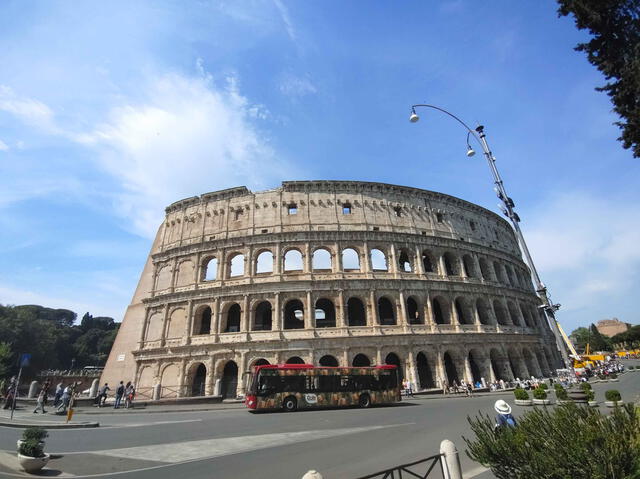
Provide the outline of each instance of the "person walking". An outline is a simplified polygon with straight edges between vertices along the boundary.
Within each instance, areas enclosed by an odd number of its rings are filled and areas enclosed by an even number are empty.
[[[59,412],[66,412],[68,406],[71,398],[71,391],[72,393],[71,385],[67,385],[64,389],[61,397],[61,401],[57,408],[58,413]]]
[[[467,384],[467,396],[469,397],[473,397],[473,386],[471,382],[470,382],[468,383]]]
[[[103,387],[101,388],[97,397],[97,401],[98,407],[102,407],[105,406],[106,401],[107,397],[107,392],[111,390],[108,385],[108,383],[105,383]]]
[[[116,390],[114,409],[118,409],[119,407],[125,392],[125,387],[123,381],[120,381],[119,385]]]
[[[55,392],[53,406],[55,407],[59,406],[64,389],[64,385],[61,381],[56,387],[56,391]]]
[[[516,420],[511,413],[512,410],[510,405],[506,401],[502,400],[495,401],[494,408],[498,414],[496,420],[495,429],[500,429],[506,427],[515,427],[517,424]]]
[[[131,408],[133,408],[133,400],[135,396],[135,388],[133,384],[129,381],[126,386],[125,389],[125,407],[126,409]]]
[[[41,389],[37,398],[37,402],[36,407],[32,413],[37,414],[39,409],[41,410],[43,414],[46,414],[46,409],[45,411],[44,407],[46,395],[45,387],[41,388]]]
[[[5,400],[4,404],[3,409],[8,409],[13,407],[13,403],[17,388],[16,379],[15,377],[12,377],[10,383],[7,388],[5,396]]]
[[[43,402],[44,406],[46,406],[48,401],[50,388],[51,388],[51,381],[48,379],[47,378],[42,388],[44,391],[44,398]]]

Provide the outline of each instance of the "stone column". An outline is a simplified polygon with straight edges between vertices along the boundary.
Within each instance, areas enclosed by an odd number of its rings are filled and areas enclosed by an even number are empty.
[[[367,326],[374,326],[379,324],[377,316],[377,306],[376,299],[375,290],[370,290],[369,298],[369,302],[367,314]]]
[[[471,368],[468,354],[465,354],[464,359],[464,366],[466,379],[464,380],[469,383],[469,382],[473,384],[473,376]]]
[[[274,252],[274,266],[273,271],[274,275],[281,275],[282,273],[283,266],[282,249],[282,245],[278,244]]]
[[[391,243],[389,247],[389,254],[388,271],[394,275],[394,278],[397,278],[398,272],[398,267],[394,243]]]
[[[243,302],[241,322],[240,329],[241,332],[249,332],[250,319],[249,296],[244,294],[243,298]]]
[[[207,375],[205,379],[205,395],[209,396],[214,394],[214,390],[213,392],[214,384],[214,371],[215,363],[214,356],[209,356],[207,367]]]
[[[460,330],[460,319],[458,315],[457,309],[455,305],[455,298],[452,298],[450,303],[451,315],[451,320],[453,326],[454,324],[456,332]]]
[[[176,394],[178,398],[182,397],[189,396],[188,389],[189,385],[185,383],[188,376],[186,373],[187,362],[187,358],[183,358],[181,361],[180,370],[179,368],[178,385],[179,385],[178,390]]]
[[[363,250],[362,255],[363,255],[361,263],[361,270],[365,273],[370,273],[372,270],[371,259],[370,250],[369,252],[368,242],[365,241],[363,245]]]
[[[446,276],[448,275],[446,267],[444,258],[444,254],[441,254],[437,259],[439,274],[441,276]]]
[[[280,301],[280,294],[279,292],[275,294],[274,307],[272,314],[272,320],[273,330],[279,331],[282,330],[282,317]]]
[[[306,293],[306,307],[307,311],[304,315],[304,328],[307,330],[313,330],[315,326],[315,309],[312,300],[311,295],[311,291],[308,290]]]
[[[143,346],[145,341],[147,331],[149,326],[150,310],[148,307],[145,310],[145,317],[144,321],[143,326],[141,329],[141,331],[139,339],[139,346],[140,350]]]
[[[219,304],[220,302],[219,298],[215,298],[212,309],[211,314],[211,320],[210,335],[214,335],[216,343],[218,338],[219,320],[219,315],[218,313],[220,308]]]
[[[346,327],[346,319],[345,308],[346,310],[344,299],[344,293],[341,288],[338,292],[338,309],[336,312],[336,327]]]
[[[418,274],[419,275],[423,275],[425,274],[424,270],[424,266],[422,260],[422,254],[421,250],[419,246],[415,246],[415,251],[414,272]]]
[[[309,243],[306,243],[304,247],[303,258],[303,265],[302,265],[304,273],[308,273],[312,272],[312,267],[311,256],[310,247]]]
[[[216,306],[217,312],[216,327],[217,333],[220,334],[223,332],[223,327],[222,329],[223,321],[223,315],[221,302],[219,298],[216,298],[217,308]]]
[[[416,364],[414,354],[409,348],[407,359],[404,361],[407,366],[407,376],[413,387],[411,388],[415,391],[419,388],[419,384]]]
[[[442,388],[444,383],[447,379],[445,368],[444,366],[443,355],[440,347],[438,347],[437,350],[436,367],[437,373],[439,380],[439,384],[436,386]]]
[[[184,340],[184,344],[189,344],[191,336],[193,332],[193,324],[194,320],[193,309],[193,300],[189,300],[187,308],[187,316],[185,322]]]
[[[246,389],[245,382],[245,377],[244,373],[247,368],[246,361],[246,352],[242,352],[240,356],[240,360],[238,362],[238,379],[236,393],[236,397],[241,396],[245,396]]]
[[[164,346],[167,334],[169,319],[169,304],[166,304],[164,308],[163,321],[162,333],[161,338],[161,345],[163,345]]]
[[[401,289],[399,292],[400,312],[401,319],[398,323],[406,328],[404,329],[408,329],[408,327],[409,321],[407,315],[406,303],[404,293]]]
[[[459,258],[459,266],[460,276],[464,278],[468,278],[469,276],[468,271],[467,273],[466,268],[464,262],[464,255],[461,255]]]

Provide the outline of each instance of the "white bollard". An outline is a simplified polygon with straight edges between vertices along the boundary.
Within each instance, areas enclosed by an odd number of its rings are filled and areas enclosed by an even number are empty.
[[[99,379],[95,378],[92,382],[90,389],[89,396],[90,398],[94,398],[97,396],[99,387]]]
[[[323,476],[318,472],[314,470],[310,470],[301,478],[304,479],[323,479]]]
[[[38,389],[39,383],[36,381],[32,381],[29,388],[28,395],[27,397],[30,398],[35,398],[38,391]]]
[[[444,474],[444,479],[462,479],[462,471],[458,452],[455,445],[452,441],[444,439],[440,445],[440,452],[443,456],[441,458]]]
[[[221,388],[222,384],[221,383],[221,379],[216,379],[214,386],[214,396],[220,396],[221,394]]]
[[[152,400],[156,400],[160,399],[161,391],[161,384],[157,384],[153,386]]]

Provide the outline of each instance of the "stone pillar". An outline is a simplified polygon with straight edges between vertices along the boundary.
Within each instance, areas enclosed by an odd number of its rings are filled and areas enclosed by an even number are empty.
[[[466,354],[463,359],[464,363],[464,367],[465,373],[466,378],[465,381],[473,384],[473,376],[472,371],[470,365],[469,356],[470,355]]]
[[[219,334],[223,332],[222,323],[223,325],[223,314],[222,309],[221,302],[219,298],[216,298],[217,307],[216,320],[216,328],[217,334]]]
[[[419,275],[423,275],[425,274],[424,270],[424,266],[422,260],[422,253],[419,246],[415,246],[415,251],[414,272],[418,274]]]
[[[152,400],[156,400],[160,399],[161,395],[161,384],[158,383],[154,385],[152,391]]]
[[[238,379],[236,393],[236,397],[245,396],[246,390],[245,380],[246,380],[244,372],[247,368],[246,361],[246,354],[247,353],[243,352],[240,354],[240,358],[238,362]]]
[[[369,296],[369,304],[367,310],[367,326],[374,326],[379,324],[377,316],[377,306],[376,299],[375,290],[371,289]]]
[[[304,328],[307,330],[313,330],[315,326],[315,308],[312,302],[311,293],[309,289],[306,293],[306,307],[307,311],[304,315]]]
[[[433,330],[434,323],[431,300],[430,294],[427,291],[427,294],[425,298],[424,311],[425,324],[431,326]]]
[[[452,325],[454,325],[456,330],[460,330],[460,318],[459,318],[457,309],[455,303],[455,298],[452,298],[450,303],[451,315],[451,319]]]
[[[303,271],[306,273],[312,272],[312,261],[311,263],[312,256],[310,251],[310,247],[309,243],[306,243],[304,247],[303,258]]]
[[[164,345],[165,343],[168,328],[169,318],[169,304],[166,304],[164,308],[163,321],[162,333],[161,338],[161,344]]]
[[[338,292],[338,308],[336,312],[336,327],[346,327],[346,308],[344,300],[344,292],[341,288]]]
[[[368,242],[365,241],[363,245],[363,249],[361,265],[361,270],[365,273],[370,273],[372,270],[371,259],[370,250],[369,252]]]
[[[407,376],[413,387],[411,388],[415,391],[419,388],[419,384],[417,370],[414,353],[409,349],[407,358],[405,361],[408,367]]]
[[[441,276],[448,276],[444,258],[444,254],[441,254],[437,259],[439,274]]]
[[[336,250],[335,266],[334,273],[343,271],[342,254],[341,244],[337,243],[336,244],[335,248]]]
[[[277,331],[282,330],[282,317],[280,301],[280,294],[279,292],[275,294],[274,307],[272,313],[272,317],[273,329]]]
[[[396,255],[395,251],[395,247],[394,243],[391,243],[389,247],[389,254],[388,269],[389,273],[390,273],[394,274],[394,278],[397,278],[398,272],[398,267]]]
[[[380,365],[384,364],[382,357],[382,353],[380,348],[377,348],[376,352],[376,356],[375,361],[376,361],[376,365]]]
[[[467,273],[466,268],[464,262],[464,255],[461,255],[459,258],[459,266],[460,276],[463,278],[468,278],[469,276],[468,271]]]
[[[447,381],[447,377],[444,365],[442,350],[438,346],[437,351],[436,366],[437,374],[439,378],[439,384],[436,386],[442,388],[445,381]]]
[[[207,369],[207,375],[205,379],[205,395],[209,396],[213,394],[215,363],[214,356],[210,356],[208,360]]]
[[[274,266],[273,271],[274,275],[278,275],[282,274],[283,265],[282,250],[282,245],[278,244],[274,252]]]
[[[243,302],[241,322],[240,329],[241,332],[248,332],[249,330],[250,319],[249,296],[244,294],[243,298]]]
[[[141,331],[139,339],[139,348],[142,348],[144,344],[146,336],[146,333],[148,329],[149,325],[150,309],[147,307],[145,310],[145,317],[144,321],[143,326],[141,329]]]
[[[400,312],[401,319],[398,323],[406,328],[408,327],[409,322],[407,314],[406,303],[404,293],[401,289],[399,292]]]
[[[190,343],[190,338],[193,332],[194,315],[193,314],[193,300],[189,300],[188,303],[185,324],[184,337],[183,337],[185,345]]]

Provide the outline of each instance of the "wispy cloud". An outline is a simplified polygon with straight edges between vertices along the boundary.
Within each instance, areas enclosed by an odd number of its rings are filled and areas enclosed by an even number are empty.
[[[279,84],[279,90],[285,95],[291,97],[302,97],[308,95],[317,93],[317,88],[308,76],[297,76],[290,73],[286,73],[282,75]]]
[[[297,38],[296,32],[291,19],[288,9],[281,0],[273,0],[275,5],[277,8],[288,35],[291,40],[295,42]]]
[[[7,151],[9,150],[9,146],[4,142],[1,139],[0,142],[0,151]]]
[[[59,132],[54,122],[54,113],[47,105],[35,99],[21,96],[15,93],[13,89],[5,85],[0,85],[0,110],[9,113],[27,125],[36,127],[50,133]]]

